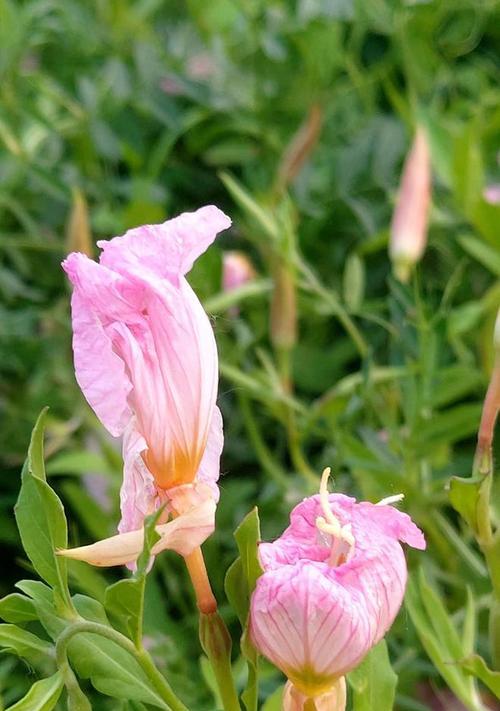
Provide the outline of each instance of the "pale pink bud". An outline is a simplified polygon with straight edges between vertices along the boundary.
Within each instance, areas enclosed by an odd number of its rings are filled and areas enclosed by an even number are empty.
[[[345,677],[340,677],[330,690],[318,696],[314,697],[314,711],[345,711],[346,705],[346,686]],[[302,694],[289,680],[285,687],[282,707],[284,711],[307,711],[306,706],[306,702],[311,698]]]
[[[255,277],[256,273],[254,268],[250,260],[243,252],[235,251],[229,251],[224,253],[223,258],[223,287],[224,291],[230,291],[242,286]]]
[[[62,264],[74,287],[72,301],[73,345],[76,376],[83,393],[101,421],[113,436],[123,435],[124,479],[121,491],[122,519],[119,528],[121,533],[140,530],[145,516],[170,499],[170,491],[180,485],[204,483],[210,486],[213,499],[218,499],[219,460],[223,441],[221,416],[216,404],[218,380],[218,359],[214,335],[209,319],[184,276],[191,268],[195,259],[211,244],[219,231],[228,228],[231,221],[215,206],[207,206],[193,213],[185,213],[160,225],[148,225],[130,230],[123,236],[97,243],[103,251],[98,264],[81,253],[72,253]]]
[[[484,189],[483,196],[485,201],[493,205],[500,205],[500,184],[491,184]]]
[[[424,130],[418,126],[413,144],[405,162],[401,182],[400,190],[392,220],[389,252],[396,274],[401,281],[406,281],[413,265],[417,263],[423,254],[426,244],[431,192],[431,174],[430,151]]]
[[[322,490],[321,495],[307,498],[292,510],[289,527],[274,543],[261,543],[258,556],[265,572],[258,580],[251,600],[250,633],[255,647],[279,668],[305,697],[315,697],[330,691],[338,679],[358,665],[370,649],[381,640],[391,625],[402,603],[407,577],[407,567],[400,540],[422,550],[425,546],[424,536],[407,515],[384,502],[376,505]]]

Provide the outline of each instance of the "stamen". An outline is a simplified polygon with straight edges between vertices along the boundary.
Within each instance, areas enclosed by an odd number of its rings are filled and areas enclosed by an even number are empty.
[[[374,505],[380,506],[384,505],[388,505],[399,502],[400,501],[404,499],[405,495],[403,494],[396,494],[398,495],[394,495],[386,497],[382,499]]]
[[[318,516],[316,519],[316,525],[319,531],[328,535],[332,538],[330,558],[329,556],[329,565],[335,566],[347,561],[352,556],[355,541],[350,524],[345,524],[343,527],[337,517],[332,512],[329,501],[328,480],[332,470],[328,467],[322,473],[320,488],[320,496],[321,506],[324,516]]]

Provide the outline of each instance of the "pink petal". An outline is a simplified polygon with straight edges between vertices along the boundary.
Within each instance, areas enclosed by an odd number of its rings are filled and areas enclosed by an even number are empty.
[[[114,352],[112,342],[105,330],[98,311],[99,305],[105,297],[94,298],[99,290],[96,286],[100,278],[106,286],[107,301],[111,308],[129,310],[128,306],[113,286],[113,281],[107,282],[107,274],[98,273],[99,266],[82,255],[74,254],[67,259],[63,265],[75,285],[72,300],[73,344],[75,371],[77,380],[87,400],[99,418],[113,436],[117,436],[122,433],[131,417],[131,412],[127,399],[132,386],[127,375],[124,361]],[[81,272],[90,274],[92,279],[85,283],[85,275]]]
[[[157,489],[152,475],[145,465],[142,454],[147,450],[147,444],[135,427],[135,423],[131,422],[125,433],[123,442],[124,476],[120,492],[120,505],[122,517],[118,527],[120,533],[136,530],[141,527],[145,517],[153,512],[158,506],[159,502]]]
[[[196,476],[196,481],[208,485],[212,493],[213,498],[217,502],[219,498],[219,490],[217,483],[220,473],[220,459],[224,442],[222,414],[216,405],[213,412],[211,425],[208,433],[205,450]]]
[[[141,226],[130,230],[124,235],[108,241],[98,241],[98,245],[103,251],[100,262],[104,265],[120,273],[129,273],[139,266],[159,277],[173,279],[190,271],[196,258],[202,254],[214,240],[218,233],[230,227],[231,221],[223,212],[212,204],[201,208],[194,212],[186,212],[162,224]]]
[[[183,556],[187,556],[202,544],[213,532],[215,523],[215,501],[208,499],[197,507],[168,523],[157,526],[156,530],[161,537],[152,550],[152,555],[156,555],[163,550],[167,549],[172,550]],[[84,561],[93,565],[104,567],[134,563],[139,556],[143,549],[144,530],[140,529],[120,534],[103,540],[90,545],[72,549],[58,550],[58,554],[68,558]]]

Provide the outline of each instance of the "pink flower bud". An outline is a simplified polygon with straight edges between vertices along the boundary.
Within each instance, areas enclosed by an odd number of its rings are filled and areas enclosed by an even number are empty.
[[[62,264],[73,285],[72,309],[74,361],[77,380],[86,398],[103,424],[113,436],[123,435],[124,479],[121,491],[122,518],[119,529],[121,533],[140,530],[145,516],[167,502],[169,513],[181,514],[174,505],[172,492],[186,484],[196,489],[201,483],[214,501],[218,498],[219,461],[223,440],[221,415],[216,405],[218,378],[218,359],[214,335],[208,317],[184,276],[191,268],[194,261],[212,242],[219,231],[228,228],[231,221],[215,206],[207,206],[193,213],[185,213],[160,225],[148,225],[130,230],[123,236],[98,243],[102,253],[98,264],[81,253],[71,253]]]
[[[250,633],[256,648],[282,670],[297,690],[306,697],[316,697],[331,691],[338,679],[358,665],[370,649],[381,640],[391,625],[402,603],[407,577],[406,561],[399,540],[417,548],[425,548],[424,536],[408,516],[382,501],[380,505],[365,502],[356,503],[355,499],[339,494],[328,495],[323,477],[321,494],[306,499],[292,510],[289,527],[274,543],[262,543],[259,548],[260,562],[265,572],[258,580],[251,600]]]
[[[240,287],[255,277],[256,273],[254,268],[250,260],[243,252],[235,251],[224,252],[223,259],[223,287],[224,291],[230,291]]]
[[[430,152],[426,136],[422,128],[418,126],[412,147],[406,159],[402,176],[400,190],[392,221],[390,243],[389,250],[396,274],[401,281],[407,281],[411,269],[420,259],[425,249],[427,238],[427,231],[431,192],[431,173]]]

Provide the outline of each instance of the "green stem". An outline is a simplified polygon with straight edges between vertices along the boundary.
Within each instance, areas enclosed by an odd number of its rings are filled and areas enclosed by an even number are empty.
[[[56,646],[56,662],[58,667],[66,671],[69,666],[67,651],[68,645],[72,638],[81,633],[92,633],[109,639],[133,656],[143,670],[155,689],[171,711],[189,711],[185,705],[179,700],[164,677],[156,668],[149,654],[143,649],[137,649],[129,639],[115,630],[99,623],[87,621],[79,621],[66,628],[57,639]],[[69,675],[67,680],[71,682]]]
[[[355,344],[361,358],[365,358],[369,352],[369,347],[355,323],[348,313],[342,305],[337,295],[324,287],[309,266],[302,261],[298,265],[309,289],[317,294],[328,306],[332,314],[336,316]]]
[[[287,434],[288,446],[292,463],[297,470],[303,477],[307,485],[313,491],[318,490],[318,477],[306,460],[301,448],[298,430],[296,424],[295,412],[287,405],[285,405],[286,409],[285,414],[285,422]],[[281,348],[276,351],[282,387],[285,393],[290,394],[293,388],[291,369],[291,349]]]
[[[245,395],[239,392],[238,399],[246,430],[254,450],[264,470],[282,487],[286,489],[288,486],[288,480],[286,474],[275,460],[265,442],[262,436],[257,422],[250,405],[249,398]]]
[[[215,676],[224,711],[241,711],[240,705],[233,678],[231,663],[231,638],[222,617],[216,611],[208,614],[200,613],[200,639],[201,645],[209,660]]]

